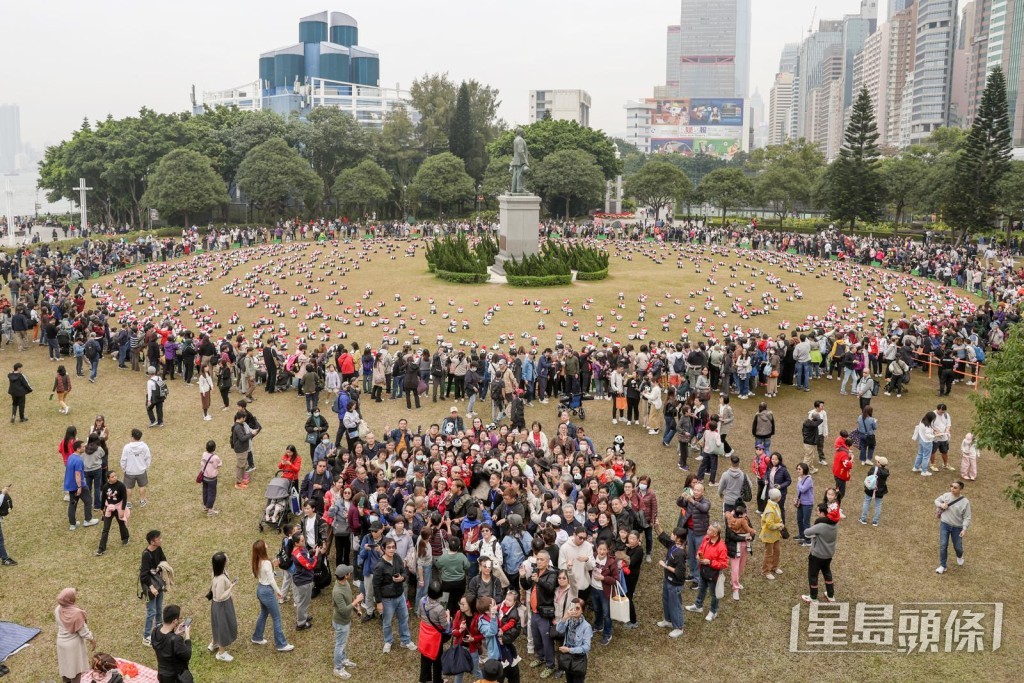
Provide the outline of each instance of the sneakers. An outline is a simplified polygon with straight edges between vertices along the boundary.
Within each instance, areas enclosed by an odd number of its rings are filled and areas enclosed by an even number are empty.
[[[345,659],[342,665],[346,668],[356,668],[357,664],[353,661],[349,659]]]
[[[210,421],[213,419],[212,416],[209,415],[205,415],[203,419],[205,421]]]
[[[106,551],[102,550],[98,550],[95,552],[95,556],[99,557],[104,555]]]
[[[392,647],[392,643],[384,643],[382,651],[383,654],[387,654],[391,652]]]
[[[732,590],[732,598],[735,602],[740,600],[740,594],[738,590],[734,590],[733,592]]]
[[[544,662],[540,660],[534,660],[534,661],[530,663],[529,667],[532,668],[536,668],[541,666],[545,663]]]
[[[891,393],[889,391],[885,391],[884,394],[886,396],[891,396]]]
[[[823,458],[819,458],[819,465],[826,466],[828,466],[829,463]]]
[[[682,636],[684,632],[683,629],[679,628],[681,629],[674,629],[669,633],[669,637],[674,638],[678,638]]]
[[[922,470],[920,474],[923,476],[927,477],[928,476],[932,476],[932,472],[927,470]]]
[[[696,605],[696,604],[685,606],[685,610],[689,612],[699,613],[703,613],[703,608]]]
[[[639,628],[639,624],[634,622],[628,622],[624,624],[623,623],[623,627],[629,629],[635,629]]]
[[[251,643],[255,645],[263,646],[268,644],[268,641],[265,639],[259,640],[251,639]]]
[[[921,470],[915,467],[913,469],[912,467],[912,472],[915,473],[920,473]]]
[[[940,468],[935,465],[930,465],[929,468],[932,472],[938,472]]]
[[[341,669],[333,669],[333,675],[339,678],[344,679],[350,679],[352,675],[343,668]]]
[[[965,562],[964,558],[962,557],[957,557],[956,560],[958,566],[963,566]]]
[[[645,556],[645,560],[647,563],[651,563],[652,562],[652,558],[651,554],[646,554]]]
[[[660,628],[669,628],[672,626],[671,622],[665,620],[661,620],[661,621],[656,622],[656,626]]]
[[[602,637],[601,644],[602,646],[606,646],[609,645],[612,640],[612,636],[610,635],[603,638]]]
[[[18,563],[13,559],[9,557],[2,560],[2,565],[5,566],[16,566]]]
[[[879,522],[876,521],[872,523],[872,526],[877,528],[879,526]]]
[[[618,420],[617,418],[613,418],[611,422],[612,422],[613,425],[617,425],[618,424]]]
[[[818,468],[810,467],[809,470],[811,474],[814,474],[818,472],[819,470]]]
[[[865,525],[868,523],[866,519],[862,518],[861,518],[858,520],[860,524]]]
[[[231,662],[234,658],[227,652],[220,652],[214,656],[218,661],[227,662]]]
[[[940,566],[936,568],[935,572],[938,574],[944,574],[946,571],[946,567],[942,566]]]
[[[149,637],[144,637],[142,640],[143,645],[147,647],[151,647],[151,641]]]
[[[714,621],[714,620],[717,616],[717,612],[710,611],[705,618],[705,621],[710,622]]]
[[[775,580],[775,575],[770,573],[764,575],[767,580]]]
[[[777,568],[773,571],[776,575],[780,575],[783,574],[783,570],[781,568]]]
[[[810,604],[815,603],[818,601],[814,598],[813,598],[809,595],[804,594],[806,595],[801,595],[800,598],[805,604]]]
[[[401,646],[408,650],[413,651],[418,651],[418,647],[417,646],[414,642],[410,641],[410,642],[403,645]]]
[[[555,671],[553,668],[545,666],[539,674],[540,678],[545,679],[550,677]]]
[[[73,532],[74,531],[78,528],[77,527],[76,525],[70,525],[69,528],[69,530]]]
[[[276,648],[278,652],[289,652],[293,650],[294,650],[294,645],[289,643],[284,646],[280,648]]]
[[[141,499],[139,502],[139,506],[144,508],[145,507],[146,507],[148,503],[147,499]]]
[[[84,522],[83,526],[86,527],[90,527],[99,524],[99,520],[97,519],[92,519],[85,522]]]

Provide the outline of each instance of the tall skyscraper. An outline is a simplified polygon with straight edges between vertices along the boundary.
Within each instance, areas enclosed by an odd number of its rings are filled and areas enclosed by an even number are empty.
[[[780,71],[776,76],[770,92],[769,102],[768,145],[780,145],[790,138],[791,118],[794,107],[794,85],[795,75],[791,72]]]
[[[887,21],[891,20],[897,12],[901,12],[911,7],[915,4],[915,0],[888,0],[888,4]]]
[[[818,30],[808,36],[801,44],[797,74],[799,79],[796,95],[796,137],[802,137],[810,140],[814,139],[815,120],[820,118],[821,95],[815,95],[816,91],[823,87],[828,88],[832,79],[840,77],[842,72],[842,20],[820,20]],[[840,55],[838,65],[835,60],[836,54]],[[825,60],[830,61],[826,69]],[[812,106],[818,111],[812,113]],[[816,97],[818,102],[814,103]]]
[[[853,92],[857,93],[862,87],[866,88],[873,104],[879,135],[879,144],[883,146],[898,146],[900,138],[902,103],[907,73],[912,72],[914,65],[914,38],[916,27],[913,4],[909,9],[896,13],[865,41],[863,49],[855,58]]]
[[[954,41],[957,17],[955,0],[919,0],[917,12],[915,67],[910,135],[911,144],[923,141],[937,128],[948,125]]]
[[[800,43],[786,43],[781,53],[778,72],[783,73],[795,73],[798,66],[800,55]]]
[[[955,41],[955,51],[953,57],[953,66],[950,101],[950,125],[956,127],[965,127],[968,115],[969,103],[969,87],[971,63],[971,48],[974,41],[975,13],[979,3],[975,0],[970,0],[962,6]]]
[[[16,167],[16,157],[22,150],[20,123],[20,110],[17,104],[5,104],[0,106],[0,174],[14,171]]]
[[[710,3],[705,0],[681,0],[680,25],[668,27],[668,37],[666,84],[670,90],[674,81],[678,82],[675,92],[675,97],[704,98],[722,97],[747,99],[749,92],[751,22],[751,0],[720,0]],[[673,61],[678,54],[678,69]]]

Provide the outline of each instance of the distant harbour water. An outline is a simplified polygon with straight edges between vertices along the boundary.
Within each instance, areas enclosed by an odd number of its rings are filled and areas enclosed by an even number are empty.
[[[6,182],[10,182],[11,188],[14,192],[13,207],[15,216],[36,216],[36,206],[37,198],[40,205],[38,211],[39,216],[49,213],[56,214],[66,214],[70,211],[77,212],[77,205],[65,200],[52,204],[46,200],[46,192],[42,190],[37,191],[38,174],[36,170],[18,172],[16,175],[0,175],[0,213],[6,212]]]

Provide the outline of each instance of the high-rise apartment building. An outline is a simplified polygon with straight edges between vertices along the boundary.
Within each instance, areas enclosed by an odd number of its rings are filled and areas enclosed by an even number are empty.
[[[933,131],[949,124],[949,108],[952,77],[953,51],[957,17],[955,0],[919,0],[917,8],[915,67],[910,137],[911,144],[921,142],[930,136]]]
[[[966,67],[966,93],[967,105],[965,114],[961,119],[961,124],[966,127],[972,124],[981,100],[987,78],[988,68],[988,44],[993,0],[975,0],[973,10],[973,20],[968,59]]]
[[[913,70],[915,49],[914,38],[916,27],[913,4],[909,9],[894,14],[890,20],[882,24],[875,33],[868,37],[861,52],[855,58],[853,89],[854,97],[863,86],[867,90],[873,104],[879,135],[879,145],[899,147],[903,93],[907,73]]]
[[[0,173],[6,173],[14,171],[17,167],[16,158],[22,151],[20,120],[20,110],[17,104],[5,104],[0,106]]]
[[[589,118],[591,106],[591,96],[585,90],[530,90],[529,122],[533,123],[546,118],[575,121],[582,126],[589,127]]]
[[[915,0],[889,0],[888,4],[887,21],[891,20],[895,14],[906,10],[910,8],[915,4]]]
[[[793,112],[794,98],[794,86],[795,76],[793,72],[780,71],[776,76],[770,92],[769,101],[768,136],[767,145],[780,145],[790,138],[791,117]]]
[[[950,99],[950,110],[949,117],[950,125],[956,127],[965,127],[967,118],[969,106],[969,79],[971,64],[971,48],[974,36],[975,20],[975,14],[978,4],[975,0],[970,0],[962,5],[954,45],[953,66]]]

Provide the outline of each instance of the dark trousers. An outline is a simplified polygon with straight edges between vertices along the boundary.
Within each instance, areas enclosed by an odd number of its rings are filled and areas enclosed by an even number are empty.
[[[418,390],[417,388],[414,388],[405,390],[405,400],[406,398],[407,409],[412,409],[412,400],[414,397],[416,409],[420,409],[420,400]]]
[[[530,625],[533,636],[535,654],[538,660],[543,660],[547,666],[553,668],[555,664],[553,643],[550,637],[550,632],[551,620],[543,618],[537,613],[531,614],[531,623]]]
[[[627,421],[639,421],[639,407],[640,397],[633,398],[628,396],[626,397],[627,406],[626,417]]]
[[[432,660],[420,653],[420,673],[418,681],[421,683],[442,683],[442,676],[441,653],[439,651],[437,659]]]
[[[466,578],[451,582],[441,582],[442,592],[449,594],[447,605],[449,609],[458,609],[459,603],[465,592],[466,586]]]
[[[217,478],[204,478],[202,484],[202,497],[204,509],[213,509],[214,507],[217,491]]]
[[[127,543],[129,539],[129,532],[126,524],[115,512],[108,515],[104,516],[103,523],[103,527],[98,550],[102,552],[106,550],[109,533],[112,522],[116,520],[119,526],[120,536],[122,543]]]
[[[277,367],[267,367],[267,378],[265,387],[266,393],[275,393],[277,378]]]
[[[763,498],[762,495],[766,486],[766,481],[763,479],[758,479],[757,484],[757,493],[756,497],[757,505],[757,511],[762,514],[766,506],[766,493]]]
[[[687,470],[687,462],[689,454],[689,442],[684,440],[679,440],[678,444],[679,456],[679,467]]]
[[[843,480],[838,477],[834,477],[835,483],[841,497],[845,497],[846,484],[847,482]]]
[[[717,477],[718,463],[718,456],[710,453],[703,453],[703,457],[698,472],[697,477],[699,480],[703,480],[704,474],[709,473],[711,483],[715,483]]]
[[[229,397],[230,387],[218,387],[223,403],[223,405],[226,409],[229,405]]]
[[[12,421],[17,413],[20,420],[25,421],[25,416],[26,396],[12,396],[12,411],[11,415]]]
[[[831,570],[831,558],[824,559],[809,555],[808,558],[808,578],[811,598],[816,600],[818,593],[818,577],[819,573],[823,575],[825,582],[826,595],[830,598],[834,597],[834,593],[833,578]]]
[[[151,423],[163,424],[163,402],[155,402],[147,406],[147,414]]]
[[[69,500],[67,509],[69,524],[73,527],[76,523],[76,516],[78,501],[81,500],[84,504],[84,520],[89,521],[92,516],[92,495],[87,487],[83,487],[80,495],[74,491],[69,492]]]
[[[351,534],[335,534],[334,540],[336,559],[336,566],[350,564],[351,544]]]
[[[184,381],[187,383],[191,383],[195,369],[195,356],[187,356],[183,358],[183,371]]]

